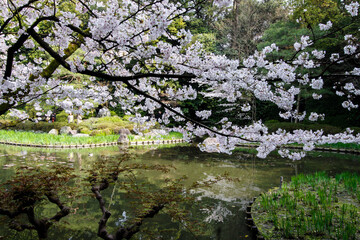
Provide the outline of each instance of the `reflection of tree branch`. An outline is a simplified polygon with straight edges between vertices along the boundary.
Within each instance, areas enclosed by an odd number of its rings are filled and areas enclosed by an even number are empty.
[[[0,215],[5,215],[9,217],[10,218],[14,218],[19,215],[25,212],[22,211],[18,211],[20,210],[12,212],[11,211],[6,209],[0,208]]]
[[[0,214],[8,216],[11,219],[13,219],[21,214],[26,214],[29,221],[31,225],[26,224],[22,224],[14,220],[10,222],[10,228],[18,231],[22,231],[27,229],[30,230],[36,230],[40,239],[44,239],[47,238],[48,230],[52,225],[53,221],[59,221],[70,213],[70,208],[63,205],[59,198],[53,193],[49,194],[45,194],[50,202],[56,204],[61,210],[52,217],[48,218],[37,219],[35,216],[34,205],[36,203],[31,203],[29,207],[28,204],[23,204],[19,206],[17,211],[12,212],[8,210],[4,209],[0,209]]]
[[[2,206],[0,209],[0,215],[4,215],[10,218],[9,223],[10,223],[9,227],[17,231],[32,230],[36,230],[39,239],[46,239],[48,235],[48,230],[54,223],[59,221],[70,213],[70,208],[64,205],[59,196],[59,187],[66,187],[64,186],[72,176],[67,168],[59,169],[55,167],[55,172],[50,171],[46,173],[40,170],[35,170],[35,174],[31,171],[20,175],[16,178],[1,185],[0,194],[0,203]],[[35,214],[35,207],[47,198],[50,203],[52,203],[58,206],[60,210],[53,216],[48,218]],[[15,220],[21,215],[25,215],[23,219],[27,219],[28,223],[22,223]],[[60,176],[57,174],[65,174]]]
[[[136,233],[140,231],[140,227],[145,219],[154,217],[159,211],[163,209],[165,205],[161,203],[152,207],[149,211],[135,218],[139,220],[128,227],[120,227],[116,232],[115,236],[111,234],[106,230],[106,226],[107,222],[111,215],[110,211],[107,210],[105,206],[105,202],[101,194],[101,191],[107,189],[109,186],[109,182],[104,178],[103,182],[96,186],[93,186],[91,189],[99,203],[99,206],[103,214],[99,222],[98,236],[104,239],[109,240],[129,239]],[[112,179],[117,181],[118,175],[114,175]]]
[[[14,220],[15,221],[11,221],[9,225],[10,228],[17,231],[21,231],[19,232],[26,230],[26,229],[31,230],[35,230],[35,227],[31,225],[26,224],[22,224]]]
[[[135,169],[156,169],[166,171],[167,168],[157,165],[152,166],[148,166],[141,164],[135,164],[131,166],[124,166],[120,168],[120,164],[129,156],[125,154],[124,159],[120,161],[114,166],[111,167],[111,171],[104,175],[104,172],[96,173],[93,172],[91,177],[89,179],[92,185],[91,190],[94,194],[96,198],[99,203],[99,207],[102,213],[102,216],[98,224],[98,231],[97,235],[103,239],[108,240],[130,239],[134,234],[140,231],[140,227],[143,223],[146,218],[151,218],[161,211],[165,205],[165,201],[160,201],[152,206],[149,210],[143,213],[137,214],[139,215],[134,218],[138,220],[127,227],[121,226],[116,230],[115,236],[107,231],[107,223],[112,213],[106,208],[104,199],[100,192],[109,187],[111,182],[117,182],[120,172],[130,172]],[[106,162],[101,162],[97,169],[108,168],[108,166],[102,165]],[[101,179],[97,179],[97,176],[101,176]]]
[[[56,215],[49,219],[55,221],[60,221],[61,219],[62,218],[66,216],[70,213],[70,208],[64,205],[57,196],[53,193],[46,195],[49,201],[52,203],[56,204],[60,209],[60,211],[56,213]]]
[[[92,189],[91,189],[99,203],[99,206],[103,214],[99,222],[98,235],[100,237],[104,239],[114,239],[113,236],[108,233],[106,229],[106,224],[111,215],[111,214],[105,207],[105,202],[101,194],[100,195],[100,191],[106,189],[109,185],[107,180],[103,180],[106,182],[104,182],[98,186],[93,186]]]
[[[165,205],[163,204],[159,204],[154,206],[149,210],[149,211],[140,216],[138,216],[136,217],[140,220],[135,223],[131,225],[132,226],[126,228],[122,227],[117,231],[115,240],[116,239],[117,240],[125,238],[125,239],[129,239],[136,233],[140,230],[141,229],[139,229],[143,222],[146,218],[151,218],[155,216],[155,215],[159,213],[159,211],[163,209]]]

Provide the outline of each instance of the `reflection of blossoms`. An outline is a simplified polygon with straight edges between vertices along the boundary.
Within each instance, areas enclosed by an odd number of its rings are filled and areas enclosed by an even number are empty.
[[[216,207],[215,209],[201,209],[206,213],[210,215],[206,217],[204,221],[208,223],[213,222],[224,222],[227,216],[230,216],[234,214],[220,202]]]

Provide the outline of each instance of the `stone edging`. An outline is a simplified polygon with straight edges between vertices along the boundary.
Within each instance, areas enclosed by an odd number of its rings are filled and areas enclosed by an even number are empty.
[[[360,150],[355,149],[351,149],[333,148],[320,147],[316,147],[311,151],[321,151],[334,152],[338,152],[356,154],[360,154]],[[243,147],[254,148],[259,146],[259,144],[238,144],[237,147]],[[303,149],[303,147],[302,146],[298,146],[286,145],[285,148],[292,149]]]
[[[8,142],[4,142],[0,141],[0,144],[18,146],[28,147],[45,148],[65,149],[66,148],[86,148],[103,147],[107,146],[124,145],[134,146],[149,145],[171,144],[178,143],[182,143],[185,141],[182,139],[176,139],[172,140],[157,140],[143,141],[139,141],[129,142],[129,144],[121,144],[117,142],[104,143],[90,144],[70,145],[50,145],[32,144],[20,143]]]
[[[103,143],[92,144],[70,145],[50,145],[32,144],[20,143],[8,142],[0,141],[0,144],[18,146],[30,147],[45,148],[54,148],[58,149],[65,148],[89,148],[109,146],[124,145],[117,142]],[[181,143],[186,142],[182,139],[174,139],[172,140],[157,140],[139,141],[135,141],[129,142],[129,146],[153,145],[168,144]],[[312,150],[318,151],[339,152],[356,154],[360,154],[360,150],[352,149],[329,148],[321,147],[316,147]],[[254,148],[259,146],[259,144],[238,144],[237,147],[241,147]],[[287,145],[286,148],[293,149],[302,149],[302,146],[295,146]]]
[[[253,203],[255,202],[257,198],[255,196],[252,201],[250,201],[248,206],[246,208],[246,215],[245,219],[247,226],[251,229],[254,234],[256,234],[256,239],[259,240],[263,240],[264,238],[260,233],[256,225],[255,224],[254,220],[253,220],[251,212]]]

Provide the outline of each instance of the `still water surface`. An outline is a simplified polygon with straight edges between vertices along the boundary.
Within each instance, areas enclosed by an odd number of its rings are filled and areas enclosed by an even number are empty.
[[[321,152],[313,152],[303,160],[294,162],[290,160],[283,159],[274,153],[266,159],[256,158],[253,150],[241,150],[229,155],[200,152],[197,148],[181,145],[183,146],[139,147],[130,149],[136,156],[133,163],[161,164],[175,167],[170,172],[164,173],[153,171],[137,173],[138,182],[145,182],[152,188],[161,188],[161,181],[165,178],[179,178],[186,175],[185,185],[189,186],[193,182],[210,178],[226,172],[232,177],[237,177],[239,182],[220,181],[211,188],[197,190],[199,195],[197,199],[199,204],[189,207],[193,216],[200,222],[205,223],[203,235],[195,236],[187,230],[185,224],[174,221],[166,214],[159,214],[152,219],[146,220],[142,228],[149,234],[141,233],[135,234],[134,239],[204,239],[225,240],[250,239],[252,234],[244,223],[246,205],[251,199],[259,194],[279,185],[280,176],[284,176],[284,181],[289,181],[291,176],[301,173],[311,173],[319,171],[324,171],[331,175],[346,171],[360,173],[360,159],[358,155]],[[39,166],[51,168],[55,164],[69,165],[79,172],[88,168],[98,159],[120,156],[121,152],[117,147],[71,150],[50,150],[4,146],[0,145],[0,183],[13,177],[17,167],[26,166]],[[66,239],[76,240],[89,239],[99,239],[96,235],[98,222],[101,216],[96,199],[89,197],[77,200],[76,212],[61,220],[61,223],[50,228],[49,239],[59,240]],[[103,194],[112,213],[108,229],[115,228],[124,223],[131,213],[129,200],[125,199],[123,193],[116,184]],[[6,218],[0,215],[0,239],[37,239],[36,234],[25,231],[21,233],[9,231],[6,226]],[[46,205],[38,208],[38,214],[49,215],[55,210]]]

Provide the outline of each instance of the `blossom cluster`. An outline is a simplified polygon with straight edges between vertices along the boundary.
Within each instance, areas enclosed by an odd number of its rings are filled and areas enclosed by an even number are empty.
[[[190,141],[194,136],[215,138],[212,144],[199,144],[202,150],[230,153],[240,143],[252,141],[260,143],[258,149],[258,157],[266,157],[270,152],[287,144],[296,143],[303,144],[303,151],[296,152],[280,149],[280,155],[296,160],[304,156],[304,151],[311,151],[316,144],[336,142],[360,142],[360,135],[355,136],[349,131],[339,134],[324,136],[320,130],[316,132],[299,130],[289,133],[280,129],[274,133],[269,133],[265,125],[260,121],[244,126],[238,126],[225,117],[211,127],[188,118],[184,109],[177,103],[205,99],[218,100],[224,104],[244,103],[249,95],[259,100],[274,103],[280,110],[280,116],[286,119],[304,120],[307,116],[305,111],[301,113],[294,109],[297,97],[303,88],[311,89],[313,98],[320,100],[325,78],[313,73],[318,73],[322,62],[335,65],[347,58],[359,58],[359,43],[353,35],[345,35],[343,52],[329,53],[321,49],[314,49],[314,39],[310,36],[301,36],[300,41],[293,44],[294,56],[289,62],[283,59],[270,61],[267,55],[280,51],[274,43],[241,61],[228,59],[227,57],[207,53],[200,42],[192,41],[193,35],[184,29],[180,29],[174,32],[168,30],[173,20],[188,11],[181,3],[167,0],[157,1],[108,0],[106,5],[98,1],[90,0],[87,7],[81,2],[74,1],[75,11],[64,11],[55,4],[34,3],[23,0],[17,0],[13,7],[18,9],[23,20],[22,25],[13,18],[14,12],[4,2],[0,2],[1,23],[9,19],[9,25],[4,25],[8,34],[0,34],[0,87],[0,109],[16,108],[27,103],[35,104],[36,111],[41,111],[41,105],[34,102],[46,96],[45,104],[58,106],[69,112],[82,115],[99,104],[107,102],[113,107],[119,106],[123,111],[135,115],[130,119],[137,123],[134,130],[140,133],[147,128],[154,126],[157,122],[163,125],[174,124],[173,130],[183,133],[185,139]],[[358,107],[352,100],[360,95],[360,91],[356,85],[348,82],[334,90],[340,96],[348,98],[341,105],[349,110]],[[81,83],[82,87],[70,83],[73,80],[59,78],[64,71],[71,76],[84,76]],[[213,117],[211,109],[195,111],[196,116],[202,121]],[[351,16],[357,16],[359,5],[356,1],[344,6]],[[323,119],[326,115],[311,112],[307,118],[311,121]],[[51,21],[45,35],[37,24],[43,21]],[[216,0],[214,4],[225,8],[232,1],[226,0]],[[333,24],[329,21],[325,24],[320,24],[319,28],[324,31],[331,30]],[[359,67],[345,73],[349,77],[360,75]],[[246,103],[239,107],[243,113],[251,110],[250,104]],[[48,66],[62,65],[48,75]],[[71,48],[79,49],[72,57],[68,56]],[[27,54],[30,50],[39,53],[31,58]],[[13,49],[21,39],[23,48]],[[13,115],[25,117],[15,109]]]

